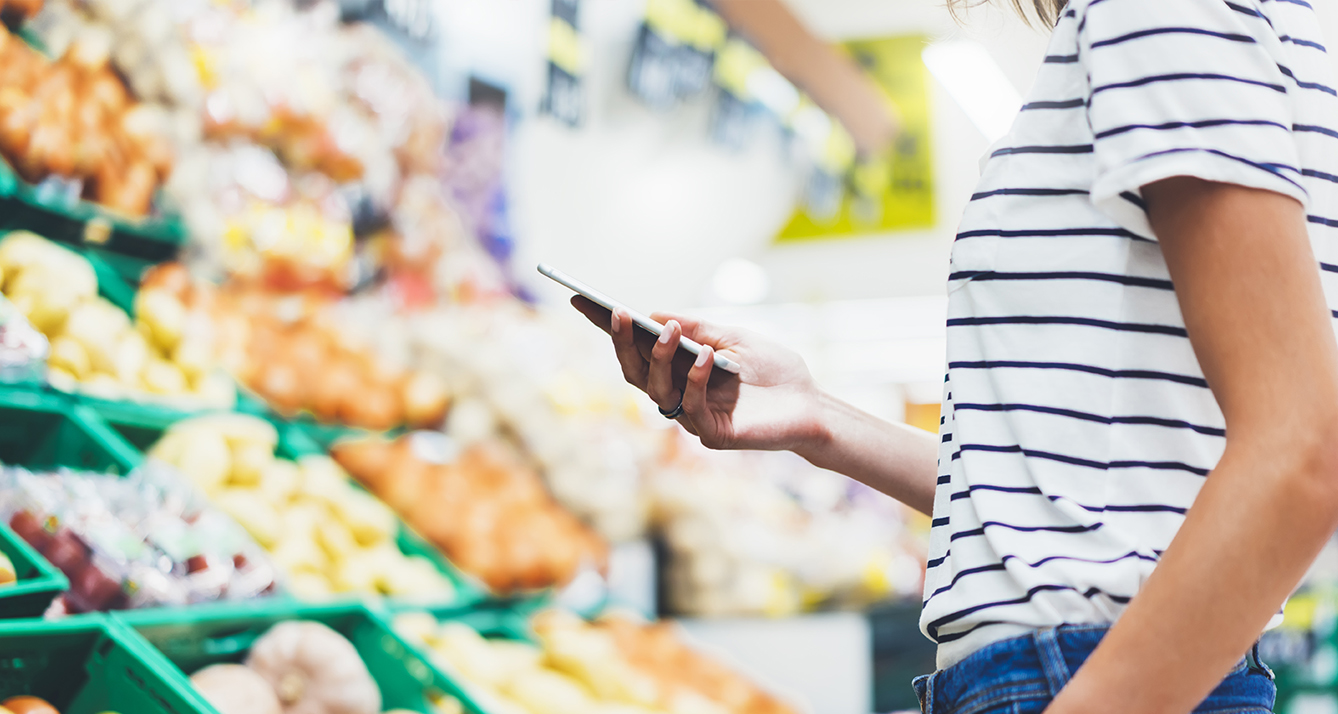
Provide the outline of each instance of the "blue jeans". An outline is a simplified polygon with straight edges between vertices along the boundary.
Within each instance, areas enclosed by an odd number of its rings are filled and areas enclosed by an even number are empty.
[[[993,643],[946,669],[916,678],[913,683],[924,714],[1040,714],[1095,648],[1108,629],[1108,625],[1067,625]],[[1250,714],[1271,712],[1276,692],[1272,673],[1258,658],[1255,647],[1194,711],[1198,713]]]

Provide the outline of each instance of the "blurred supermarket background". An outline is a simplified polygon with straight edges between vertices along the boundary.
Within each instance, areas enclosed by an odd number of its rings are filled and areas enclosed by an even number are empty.
[[[565,305],[569,293],[533,271],[544,260],[642,310],[675,309],[758,330],[799,350],[827,389],[886,419],[937,429],[948,244],[988,146],[1005,132],[1043,56],[1047,37],[1000,8],[976,7],[956,21],[934,0],[0,0],[0,553],[0,705],[13,714],[376,714],[383,712],[502,714],[797,712],[859,714],[916,709],[909,678],[933,668],[933,649],[916,628],[928,521],[884,496],[787,454],[707,452],[623,382],[605,337]],[[1281,713],[1338,713],[1338,553],[1327,551],[1262,650],[1279,672]],[[1333,36],[1338,36],[1338,9],[1318,5]]]

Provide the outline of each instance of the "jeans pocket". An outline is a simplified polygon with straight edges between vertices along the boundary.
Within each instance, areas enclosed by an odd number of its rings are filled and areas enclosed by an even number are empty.
[[[920,705],[922,714],[932,714],[932,707],[930,682],[934,674],[928,674],[915,677],[912,681],[911,685],[915,692]]]

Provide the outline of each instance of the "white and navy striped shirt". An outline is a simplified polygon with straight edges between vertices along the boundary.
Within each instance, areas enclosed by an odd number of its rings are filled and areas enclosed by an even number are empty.
[[[1140,187],[1170,176],[1191,176],[1279,192],[1303,202],[1330,306],[1338,305],[1338,103],[1315,13],[1306,0],[1071,0],[1056,28],[1033,90],[1007,137],[993,147],[952,249],[946,379],[939,471],[921,628],[939,644],[939,666],[949,666],[985,644],[1049,625],[1113,621],[1143,585],[1224,449],[1224,420],[1191,348],[1159,244],[1148,223]]]

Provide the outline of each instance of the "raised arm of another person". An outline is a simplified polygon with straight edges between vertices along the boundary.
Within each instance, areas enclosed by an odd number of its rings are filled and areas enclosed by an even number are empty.
[[[660,340],[634,326],[628,314],[616,315],[578,295],[571,303],[595,324],[610,333],[627,382],[647,393],[665,413],[681,404],[683,413],[677,421],[711,449],[791,450],[818,466],[837,471],[879,490],[926,514],[931,513],[936,482],[937,439],[924,431],[876,418],[820,390],[799,355],[746,330],[722,327],[680,315],[657,313],[652,318],[668,326]],[[713,369],[715,349],[727,353],[742,365],[739,376]],[[695,362],[677,347],[683,335],[708,347]]]
[[[1096,650],[1052,703],[1046,714],[1083,713],[1183,714],[1194,709],[1245,653],[1296,586],[1338,523],[1338,346],[1307,231],[1305,211],[1294,198],[1267,191],[1182,177],[1163,180],[1143,188],[1152,227],[1159,238],[1193,348],[1226,421],[1226,447],[1175,537],[1144,586]]]

